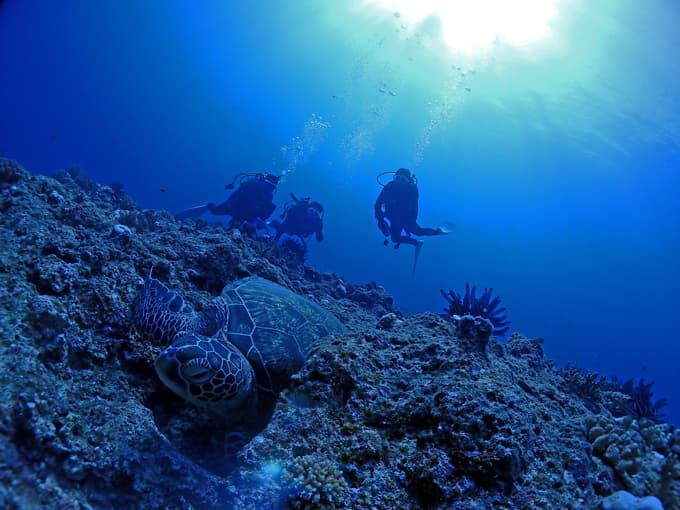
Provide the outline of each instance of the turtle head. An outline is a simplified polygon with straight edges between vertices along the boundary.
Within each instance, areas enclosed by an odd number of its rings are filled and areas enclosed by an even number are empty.
[[[256,394],[255,389],[253,368],[240,351],[233,345],[200,335],[190,334],[178,338],[168,347],[159,354],[155,361],[155,368],[162,382],[180,396],[195,405],[222,415],[229,415],[231,411],[236,411],[247,408],[253,404]]]

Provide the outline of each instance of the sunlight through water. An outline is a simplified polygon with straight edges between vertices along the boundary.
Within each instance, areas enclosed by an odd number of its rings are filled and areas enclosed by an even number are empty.
[[[476,55],[490,50],[495,44],[504,43],[516,47],[524,47],[550,36],[552,22],[557,14],[557,0],[369,0],[364,0],[368,4],[392,12],[393,16],[408,24],[417,24],[435,17],[440,22],[442,39],[453,52],[468,55]]]

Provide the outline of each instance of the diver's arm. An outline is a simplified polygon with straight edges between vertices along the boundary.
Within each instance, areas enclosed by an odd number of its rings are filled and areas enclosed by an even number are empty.
[[[233,201],[231,198],[233,193],[227,200],[217,205],[211,204],[213,203],[208,204],[208,210],[214,215],[233,215],[234,212]]]
[[[409,198],[407,208],[408,213],[407,217],[411,219],[416,220],[418,215],[418,210],[419,194],[417,186],[413,183],[409,193]]]
[[[382,220],[386,217],[382,207],[385,202],[385,195],[389,185],[389,182],[381,191],[375,202],[374,207],[374,212],[376,220]]]

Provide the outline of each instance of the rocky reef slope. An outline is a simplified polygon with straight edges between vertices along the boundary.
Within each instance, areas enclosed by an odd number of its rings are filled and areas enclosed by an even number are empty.
[[[236,508],[407,508],[596,508],[602,498],[619,489],[660,498],[666,508],[678,508],[680,434],[671,426],[625,417],[615,419],[610,412],[622,398],[582,370],[556,370],[543,354],[540,341],[514,334],[504,344],[478,333],[462,335],[452,322],[430,313],[403,318],[381,286],[357,285],[298,263],[267,240],[254,240],[212,224],[176,222],[168,212],[142,210],[120,190],[97,184],[73,168],[50,177],[31,174],[12,161],[0,158],[0,508]],[[162,347],[140,337],[131,326],[130,309],[141,282],[152,266],[154,274],[198,308],[230,281],[253,274],[268,278],[312,299],[341,318],[348,334],[318,341],[308,361],[281,396],[269,426],[240,452],[238,465],[227,465],[221,444],[225,431],[217,420],[194,409],[165,388],[154,373],[153,360]]]

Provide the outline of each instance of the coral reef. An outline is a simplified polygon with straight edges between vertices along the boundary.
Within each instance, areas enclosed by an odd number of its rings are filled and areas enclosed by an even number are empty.
[[[278,244],[278,250],[281,255],[289,257],[292,263],[299,265],[303,264],[307,256],[308,248],[304,240],[297,236],[292,236],[284,235]]]
[[[375,328],[386,330],[392,330],[400,321],[399,317],[394,312],[390,312],[380,317],[376,324]]]
[[[0,158],[0,190],[10,187],[17,183],[22,176],[26,174],[15,161],[4,158]]]
[[[493,331],[493,325],[490,320],[479,316],[465,315],[461,316],[455,315],[452,318],[455,328],[455,334],[460,340],[469,341],[471,347],[480,351],[485,351]]]
[[[571,393],[581,398],[583,402],[593,413],[597,413],[601,410],[603,405],[611,411],[612,407],[622,406],[621,402],[628,400],[625,395],[619,393],[619,397],[613,405],[606,397],[611,395],[611,391],[607,392],[609,385],[606,377],[568,364],[565,368],[558,370],[563,379],[560,386],[563,391]]]
[[[474,317],[478,316],[489,320],[493,325],[493,334],[499,336],[503,336],[509,331],[509,322],[506,315],[502,313],[507,309],[504,307],[499,308],[501,301],[499,295],[492,299],[493,288],[486,288],[480,297],[476,297],[476,286],[471,287],[466,281],[466,287],[465,294],[462,295],[452,290],[446,291],[440,288],[440,292],[450,305],[444,309],[448,317],[470,315]]]
[[[311,454],[294,458],[283,473],[283,481],[284,491],[288,488],[287,503],[291,508],[304,510],[311,509],[324,509],[343,508],[348,505],[349,487],[342,472],[336,464],[318,454]]]
[[[602,500],[602,510],[663,510],[661,503],[658,499],[652,496],[648,496],[643,498],[639,498],[625,491],[618,491]]]
[[[273,248],[271,239],[253,239],[218,225],[180,223],[163,211],[143,211],[121,190],[99,185],[75,168],[50,177],[31,174],[13,163],[0,162],[9,169],[8,186],[0,186],[0,387],[0,507],[18,509],[106,508],[133,509],[196,508],[204,509],[309,508],[390,509],[597,508],[603,499],[623,489],[637,497],[656,496],[667,509],[679,509],[680,433],[672,426],[643,418],[617,417],[610,410],[623,394],[587,372],[560,371],[544,356],[541,339],[512,334],[505,344],[490,336],[488,321],[501,330],[508,325],[471,311],[457,323],[432,313],[403,317],[385,290],[376,283],[360,285],[298,263]],[[226,467],[228,430],[220,422],[177,397],[158,380],[152,364],[164,341],[149,341],[132,328],[132,303],[151,266],[154,273],[198,311],[230,281],[256,274],[293,290],[342,318],[347,334],[318,340],[305,364],[281,393],[267,428],[237,453],[237,463]],[[500,319],[498,303],[486,290],[487,312]]]
[[[615,479],[624,488],[637,496],[653,495],[659,498],[666,509],[680,509],[680,464],[677,459],[680,454],[680,431],[666,424],[659,424],[645,418],[638,420],[631,416],[615,419],[609,419],[601,415],[593,415],[587,419],[587,437],[592,446],[593,458],[597,464],[602,463],[610,468]]]

